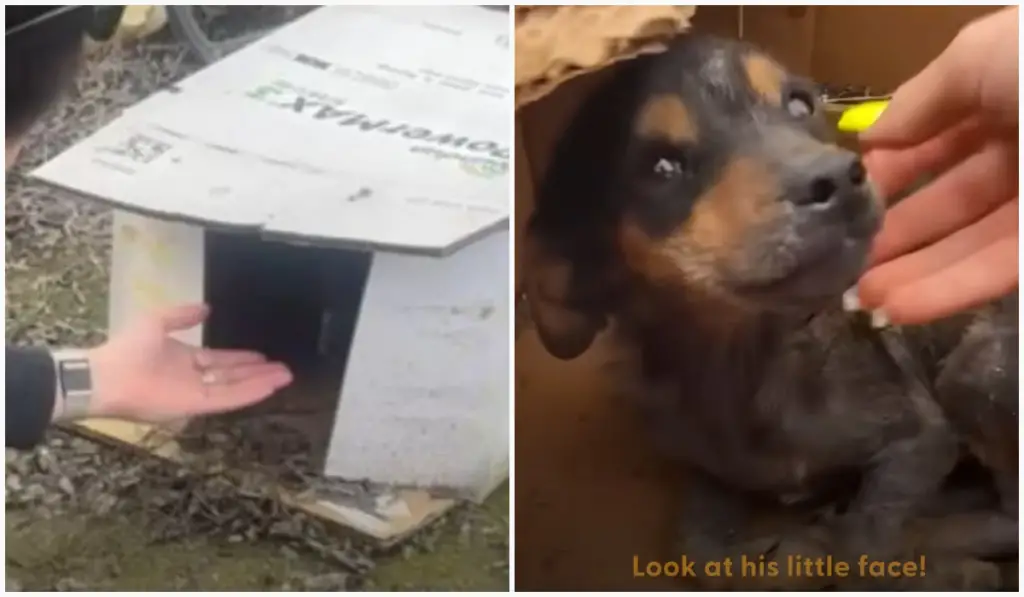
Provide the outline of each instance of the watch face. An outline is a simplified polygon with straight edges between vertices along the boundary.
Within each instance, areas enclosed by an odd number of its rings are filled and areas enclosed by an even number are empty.
[[[84,359],[75,359],[77,360],[62,361],[60,364],[60,374],[62,387],[65,393],[80,392],[88,392],[92,390],[91,379],[91,375],[88,361]]]

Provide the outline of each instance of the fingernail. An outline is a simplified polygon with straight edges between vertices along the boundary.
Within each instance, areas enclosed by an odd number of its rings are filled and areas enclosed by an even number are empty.
[[[289,385],[292,381],[292,375],[290,371],[286,368],[282,366],[280,370],[275,377],[275,382],[276,387],[280,388]]]
[[[890,320],[886,313],[880,309],[876,309],[871,312],[871,325],[873,328],[880,329],[890,325]]]
[[[857,287],[855,286],[847,290],[842,297],[842,303],[844,311],[849,312],[856,312],[860,310],[860,304]]]
[[[194,353],[194,358],[196,365],[200,368],[209,368],[212,364],[212,359],[210,355],[204,350],[199,350]]]

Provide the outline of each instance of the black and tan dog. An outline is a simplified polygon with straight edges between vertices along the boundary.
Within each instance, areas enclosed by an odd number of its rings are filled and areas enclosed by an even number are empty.
[[[1017,297],[981,318],[966,336],[963,323],[950,322],[900,338],[914,359],[927,361],[917,372],[892,354],[878,332],[841,309],[840,295],[859,278],[884,210],[857,155],[834,145],[813,84],[793,75],[760,51],[739,42],[685,35],[664,53],[628,61],[585,102],[557,148],[526,232],[525,289],[530,315],[546,350],[560,359],[572,359],[585,352],[600,332],[609,327],[624,353],[625,392],[648,421],[658,442],[697,471],[682,516],[682,550],[708,558],[830,555],[844,561],[902,559],[924,553],[949,565],[909,588],[999,585],[998,573],[979,560],[1017,550]],[[1014,509],[1004,513],[994,501],[941,506],[952,471],[964,457],[964,438],[999,473]],[[778,529],[755,532],[754,511],[762,504],[788,504],[815,517],[778,534]],[[774,585],[795,587],[799,582],[783,572]],[[911,534],[929,510],[935,524]],[[838,510],[833,518],[821,519],[822,505]]]

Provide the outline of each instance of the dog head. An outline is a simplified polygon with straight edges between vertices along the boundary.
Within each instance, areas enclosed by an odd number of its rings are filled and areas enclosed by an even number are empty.
[[[882,205],[871,188],[859,156],[834,144],[813,84],[785,70],[770,57],[742,42],[686,35],[664,53],[630,61],[583,105],[557,148],[527,229],[525,281],[531,316],[548,351],[561,358],[574,358],[587,349],[606,321],[629,296],[647,291],[703,296],[745,311],[814,310],[838,296],[858,278],[881,219]]]

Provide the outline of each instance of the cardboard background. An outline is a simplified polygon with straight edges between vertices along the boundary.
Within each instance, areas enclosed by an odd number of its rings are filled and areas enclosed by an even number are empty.
[[[694,29],[748,40],[765,49],[790,68],[823,83],[865,85],[877,92],[888,93],[914,74],[941,52],[963,25],[978,17],[1002,8],[1002,6],[700,6],[692,20]]]

